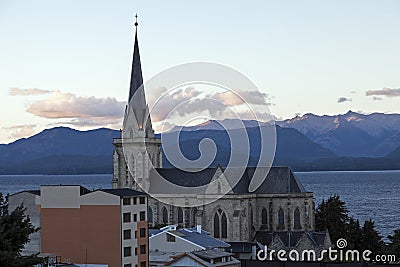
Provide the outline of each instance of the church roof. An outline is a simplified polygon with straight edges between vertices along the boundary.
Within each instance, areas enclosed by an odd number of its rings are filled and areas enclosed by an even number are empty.
[[[289,232],[287,231],[279,232],[261,231],[261,230],[256,232],[255,236],[255,240],[265,245],[270,245],[270,244],[274,238],[279,238],[283,243],[286,247],[291,248],[296,247],[302,237],[304,236],[311,241],[314,246],[323,246],[324,244],[327,232],[303,231],[299,231]]]
[[[237,194],[247,194],[254,193],[258,194],[287,193],[296,193],[307,192],[304,188],[293,172],[289,167],[271,167],[268,173],[268,168],[260,168],[261,172],[266,174],[266,178],[260,186],[255,192],[249,192],[249,186],[254,173],[256,171],[256,167],[247,167],[238,183],[233,187],[233,192]],[[168,181],[177,185],[189,187],[196,187],[209,184],[218,168],[209,168],[196,172],[185,171],[175,168],[160,168],[156,169],[158,173]],[[235,176],[235,170],[240,175],[242,169],[236,168],[232,168],[231,174]],[[150,184],[153,179],[157,179],[153,169],[153,171],[150,175]]]

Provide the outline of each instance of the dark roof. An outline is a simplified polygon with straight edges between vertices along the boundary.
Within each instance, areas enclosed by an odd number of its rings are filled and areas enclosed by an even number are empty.
[[[131,189],[127,188],[120,188],[116,189],[102,189],[98,191],[101,191],[112,194],[117,196],[124,197],[140,196],[144,196],[147,195],[146,193]]]
[[[274,237],[279,237],[286,247],[291,248],[295,247],[298,243],[301,238],[305,235],[315,246],[323,246],[326,235],[326,232],[301,231],[291,232],[286,231],[280,232],[275,232],[263,231],[261,230],[256,232],[255,236],[255,240],[265,245],[270,245],[270,244]]]
[[[229,245],[230,243],[230,247],[228,250],[233,253],[252,253],[252,247],[254,246],[258,247],[256,242],[243,242],[239,241],[235,242],[235,241],[233,242],[228,242]]]
[[[205,248],[225,248],[229,247],[229,244],[213,237],[207,234],[201,233],[203,234],[201,234],[196,231],[191,230],[187,229],[179,229],[175,231],[180,233],[180,235],[179,236],[189,241],[197,244]]]
[[[153,169],[150,175],[150,192],[155,193],[162,192],[162,183],[158,183],[160,174],[167,181],[177,185],[189,187],[196,187],[209,184],[218,168],[209,168],[196,172],[185,171],[175,168],[157,168],[158,176]],[[257,168],[265,175],[265,179],[261,185],[257,189],[254,193],[260,194],[279,193],[294,193],[307,192],[289,167],[270,167],[272,168],[261,167]],[[247,167],[243,173],[241,168],[235,168],[229,169],[229,175],[241,175],[241,178],[233,188],[233,192],[237,194],[247,194],[251,193],[248,189],[252,178],[256,170],[256,167]]]
[[[22,191],[11,194],[10,196],[16,195],[22,193],[28,193],[33,194],[39,196],[40,196],[40,190],[24,190],[26,191]]]
[[[195,251],[191,253],[203,259],[213,259],[223,257],[230,256],[233,254],[217,249],[205,249],[207,250]]]

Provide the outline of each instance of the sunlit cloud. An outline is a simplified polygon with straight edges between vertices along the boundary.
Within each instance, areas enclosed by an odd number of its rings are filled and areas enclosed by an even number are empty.
[[[114,98],[106,97],[108,98],[101,98],[80,96],[70,93],[66,93],[59,91],[53,91],[49,97],[34,102],[27,108],[27,112],[37,116],[49,119],[76,118],[88,119],[97,118],[102,118],[106,119],[115,118],[121,118],[124,110],[125,102],[118,101]]]
[[[29,136],[33,135],[35,132],[36,124],[29,124],[27,125],[16,125],[8,127],[3,127],[3,130],[10,132],[9,138],[12,139],[18,139]]]
[[[53,91],[48,90],[33,88],[23,89],[14,87],[9,89],[9,95],[14,96],[21,96],[38,95],[42,95],[51,93]]]

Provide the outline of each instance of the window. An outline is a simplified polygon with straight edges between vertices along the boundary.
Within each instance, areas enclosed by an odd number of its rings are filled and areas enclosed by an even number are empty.
[[[123,198],[123,205],[130,205],[131,203],[131,199],[129,198]]]
[[[140,236],[141,238],[146,237],[146,228],[140,228]]]
[[[214,215],[214,237],[219,238],[227,238],[227,217],[224,211],[221,210],[223,209],[218,209],[216,213]]]
[[[148,207],[148,221],[149,223],[153,223],[153,212],[151,208],[152,207]]]
[[[133,199],[133,204],[136,205],[137,203],[137,198],[135,196]]]
[[[284,212],[282,208],[280,208],[278,212],[278,225],[277,229],[281,230],[284,229]]]
[[[180,207],[178,207],[178,223],[183,223],[183,209]]]
[[[133,221],[136,222],[137,222],[137,214],[134,214],[134,218]]]
[[[172,235],[167,233],[166,236],[166,241],[169,242],[175,242],[176,240],[175,241],[175,236]]]
[[[300,218],[300,212],[298,207],[297,207],[294,212],[294,229],[301,229]]]
[[[135,250],[135,255],[137,255],[137,247],[135,247],[134,252]]]
[[[131,222],[131,213],[123,213],[123,222],[126,223]]]
[[[145,213],[146,215],[145,211],[141,211],[140,214],[140,221],[145,221],[145,216],[146,218]]]
[[[124,230],[123,233],[123,239],[126,240],[131,239],[131,230]]]
[[[146,245],[140,245],[140,254],[146,254]]]
[[[145,204],[145,197],[140,197],[140,204]]]
[[[140,264],[140,267],[146,267],[146,261],[142,261]]]
[[[263,225],[267,225],[268,221],[267,215],[267,211],[265,207],[262,209],[261,218],[261,224]]]
[[[124,264],[124,267],[132,267],[132,265],[130,264]]]
[[[131,247],[124,247],[124,257],[128,257],[132,255],[131,251]]]
[[[135,229],[135,239],[137,239],[137,231]]]
[[[162,223],[164,224],[168,224],[168,212],[166,208],[164,206],[162,209]]]

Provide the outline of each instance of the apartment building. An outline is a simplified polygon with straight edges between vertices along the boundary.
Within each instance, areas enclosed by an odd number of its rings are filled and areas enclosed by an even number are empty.
[[[148,233],[147,212],[148,206],[147,197],[145,193],[130,189],[105,189],[92,191],[80,186],[53,185],[49,186],[41,186],[40,191],[35,201],[35,207],[40,217],[40,252],[44,254],[49,253],[55,254],[64,262],[83,264],[106,264],[110,267],[148,267]],[[23,203],[24,199],[17,193],[10,197]]]

